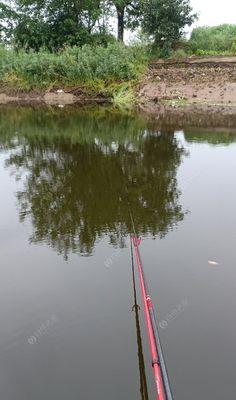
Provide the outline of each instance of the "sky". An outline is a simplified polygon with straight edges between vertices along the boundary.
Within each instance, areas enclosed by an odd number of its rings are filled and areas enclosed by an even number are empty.
[[[191,4],[194,10],[199,13],[199,20],[193,25],[197,26],[208,25],[214,26],[212,25],[218,25],[224,23],[231,23],[236,24],[236,0],[226,0],[222,1],[218,0],[190,0]]]

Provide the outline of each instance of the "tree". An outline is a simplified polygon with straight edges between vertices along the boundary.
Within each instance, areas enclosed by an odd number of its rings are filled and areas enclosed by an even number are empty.
[[[140,21],[139,20],[141,8],[141,1],[139,0],[111,0],[116,10],[117,18],[117,40],[123,42],[124,40],[124,31],[125,27],[132,28],[134,28],[138,26]]]
[[[141,25],[145,33],[154,38],[155,43],[162,49],[163,53],[168,53],[174,41],[178,40],[181,36],[186,25],[191,25],[196,17],[189,3],[190,0],[82,0],[14,0],[14,6],[7,6],[0,1],[0,29],[2,24],[8,37],[12,36],[15,47],[20,46],[26,48],[32,48],[37,50],[41,47],[47,47],[51,50],[55,50],[59,49],[65,45],[80,45],[93,42],[94,38],[94,33],[102,33],[103,37],[109,32],[109,18],[115,10],[117,18],[118,35],[118,40],[123,42],[124,38],[124,28],[134,29]],[[5,21],[4,25],[1,21]]]
[[[168,55],[174,42],[180,39],[183,33],[183,30],[186,25],[190,26],[198,16],[192,12],[189,0],[143,0],[142,23],[143,31],[154,38],[154,44],[162,50],[163,55]]]
[[[7,41],[11,35],[14,28],[14,21],[17,17],[17,14],[13,8],[5,3],[0,1],[0,39]]]
[[[66,45],[82,45],[89,42],[93,39],[93,33],[100,32],[99,27],[99,20],[103,12],[103,0],[72,0],[69,2],[66,0],[16,0],[13,7],[7,7],[2,3],[0,3],[0,23],[5,20],[5,25],[8,36],[12,36],[15,47],[34,48],[37,52],[40,47],[47,47],[51,50],[56,50]],[[102,31],[104,35],[104,25]]]

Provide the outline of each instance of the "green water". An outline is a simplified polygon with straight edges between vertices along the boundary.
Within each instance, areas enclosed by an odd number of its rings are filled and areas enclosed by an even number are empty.
[[[235,391],[234,367],[236,359],[235,346],[235,297],[236,283],[235,260],[236,218],[235,214],[236,194],[236,131],[233,120],[214,120],[214,127],[208,118],[176,121],[175,117],[163,116],[158,118],[103,108],[98,109],[10,107],[1,107],[0,112],[0,173],[1,185],[0,208],[0,248],[1,252],[0,325],[0,393],[3,400],[102,399],[147,399],[146,383],[150,399],[155,398],[148,346],[142,309],[136,315],[132,309],[134,298],[130,259],[129,236],[132,232],[130,211],[134,217],[136,233],[143,238],[141,252],[154,302],[157,306],[160,332],[175,399],[183,400],[232,398]],[[141,306],[137,282],[138,302]]]

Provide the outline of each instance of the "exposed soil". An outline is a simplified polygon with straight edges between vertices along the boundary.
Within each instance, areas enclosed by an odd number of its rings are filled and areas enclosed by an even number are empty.
[[[0,104],[7,104],[11,102],[14,102],[18,100],[18,97],[16,96],[12,96],[4,93],[0,93]]]
[[[190,104],[208,104],[221,106],[226,105],[236,106],[236,57],[214,57],[210,58],[197,58],[187,59],[181,62],[173,61],[158,61],[151,63],[148,75],[142,83],[139,90],[139,97],[144,104],[166,102],[173,105],[177,104],[181,105]]]
[[[76,87],[77,88],[63,89],[56,89],[48,91],[39,91],[23,92],[15,90],[12,88],[0,88],[0,104],[6,104],[10,103],[17,104],[41,104],[62,106],[76,104],[83,105],[92,103],[95,104],[101,104],[105,103],[109,101],[104,95],[100,94],[95,96],[91,94],[86,93],[82,88]]]

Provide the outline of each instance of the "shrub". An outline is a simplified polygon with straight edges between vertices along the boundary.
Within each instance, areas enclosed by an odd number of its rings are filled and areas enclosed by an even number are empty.
[[[206,50],[198,49],[194,54],[198,56],[210,56],[219,55],[223,54],[223,52],[219,52],[212,50]]]
[[[195,53],[200,52],[198,51],[210,52],[218,53],[229,52],[232,50],[232,46],[236,36],[236,25],[223,24],[225,25],[221,25],[213,27],[200,27],[194,29],[191,35],[190,42],[191,50]]]
[[[17,52],[0,48],[1,55],[0,66],[0,82],[7,84],[8,78],[14,76],[14,81],[17,88],[17,81],[21,82],[20,88],[24,88],[23,82],[25,82],[25,89],[50,86],[65,85],[69,86],[83,83],[94,80],[100,80],[108,82],[136,80],[145,69],[147,62],[147,58],[143,49],[139,47],[127,47],[118,43],[110,43],[107,47],[86,45],[82,47],[68,47],[58,53],[50,53],[42,49],[37,53],[31,51],[27,52],[21,50]]]
[[[113,101],[114,105],[120,108],[130,108],[135,102],[135,98],[134,93],[132,89],[129,85],[125,84],[122,85],[122,86],[113,92]]]
[[[189,54],[183,49],[179,49],[175,51],[171,54],[171,58],[176,59],[176,60],[185,58],[189,56]]]
[[[236,39],[235,37],[232,44],[232,49],[231,47],[232,54],[236,55]]]

